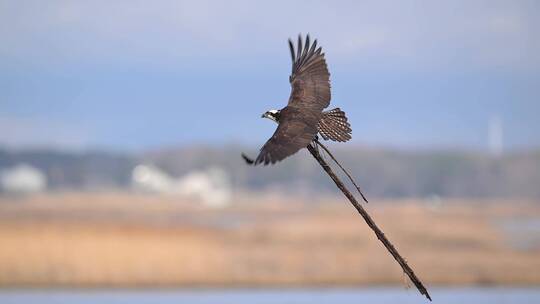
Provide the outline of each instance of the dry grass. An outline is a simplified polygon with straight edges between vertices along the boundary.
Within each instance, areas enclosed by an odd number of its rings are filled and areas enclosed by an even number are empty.
[[[160,285],[306,285],[325,284],[346,285],[369,284],[402,284],[405,279],[399,268],[345,199],[334,198],[331,204],[309,203],[272,197],[259,198],[241,197],[234,206],[220,210],[209,210],[177,199],[121,194],[57,194],[17,200],[5,198],[0,199],[0,286],[33,285],[109,286]],[[530,202],[487,203],[466,201],[445,202],[443,207],[431,208],[419,201],[379,202],[374,202],[367,206],[377,222],[426,284],[540,284],[540,249],[537,245],[527,249],[511,248],[512,235],[505,234],[497,224],[506,219],[526,218],[540,219],[540,207]]]

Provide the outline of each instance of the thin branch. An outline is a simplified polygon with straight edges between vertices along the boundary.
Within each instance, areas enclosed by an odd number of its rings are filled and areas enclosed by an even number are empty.
[[[367,199],[362,192],[360,188],[356,183],[352,176],[349,174],[347,170],[343,168],[343,167],[337,160],[333,155],[327,148],[327,147],[320,142],[316,137],[314,141],[314,142],[324,150],[332,159],[347,176],[351,182],[355,187],[365,202],[368,203]]]
[[[417,288],[420,293],[424,295],[431,301],[431,298],[426,288],[407,263],[390,241],[386,237],[367,212],[358,202],[321,156],[313,145],[309,144],[307,148],[312,155],[331,178],[337,186],[349,200],[363,218],[367,224],[374,232],[377,237],[383,244]]]

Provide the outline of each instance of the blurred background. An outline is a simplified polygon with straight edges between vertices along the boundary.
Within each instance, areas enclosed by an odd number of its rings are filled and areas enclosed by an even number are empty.
[[[538,1],[272,1],[0,1],[0,303],[115,302],[282,303],[344,302],[417,303],[425,301],[408,282],[403,273],[348,202],[305,150],[272,167],[248,167],[240,157],[241,151],[253,156],[276,128],[272,122],[259,118],[266,110],[285,107],[290,91],[290,61],[287,39],[309,32],[324,49],[331,74],[332,105],[345,110],[354,131],[351,142],[327,145],[360,184],[371,203],[365,206],[440,303],[529,303],[540,300],[540,7]]]

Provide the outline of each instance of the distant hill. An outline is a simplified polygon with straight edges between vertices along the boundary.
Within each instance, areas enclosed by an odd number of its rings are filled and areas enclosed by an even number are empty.
[[[0,169],[20,163],[26,163],[43,171],[48,176],[49,186],[53,189],[68,189],[81,190],[111,188],[126,189],[130,187],[131,170],[139,163],[153,164],[174,176],[181,176],[193,170],[214,167],[224,168],[230,175],[232,184],[236,189],[259,190],[277,189],[295,194],[310,191],[335,191],[335,187],[307,152],[303,151],[276,166],[254,167],[245,166],[239,152],[245,150],[255,156],[255,150],[231,146],[220,148],[195,146],[190,147],[157,150],[137,155],[127,155],[98,152],[79,153],[47,151],[11,151],[0,148]],[[424,151],[418,152],[351,147],[347,148],[335,148],[335,155],[356,178],[369,197],[422,197],[436,195],[446,197],[517,197],[540,198],[540,151],[512,153],[499,158],[493,158],[486,154],[463,151]]]

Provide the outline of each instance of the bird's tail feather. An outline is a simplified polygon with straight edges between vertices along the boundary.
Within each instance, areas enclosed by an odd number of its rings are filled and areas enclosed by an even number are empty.
[[[318,130],[321,135],[325,140],[329,140],[341,142],[345,142],[351,139],[351,134],[352,130],[348,121],[345,113],[340,108],[336,108],[331,110],[323,112],[323,115],[318,125]]]

